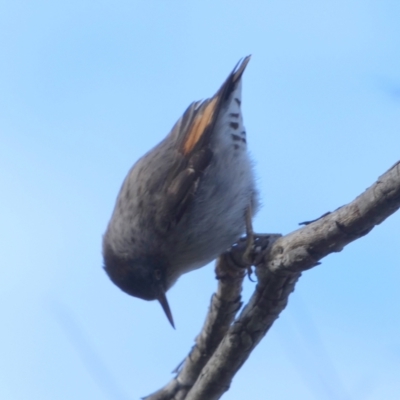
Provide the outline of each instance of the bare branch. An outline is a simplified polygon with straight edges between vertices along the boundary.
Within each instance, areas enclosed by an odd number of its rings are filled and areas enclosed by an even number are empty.
[[[345,245],[365,235],[400,207],[400,162],[397,162],[369,188],[352,202],[314,222],[276,241],[267,252],[264,258],[264,263],[257,268],[258,284],[252,297],[238,318],[233,324],[201,373],[195,384],[188,394],[185,400],[209,400],[218,399],[228,389],[233,377],[285,307],[290,293],[294,290],[294,286],[302,271],[309,269],[318,264],[319,260],[331,253],[341,251]]]
[[[220,256],[216,264],[215,272],[219,282],[217,290],[212,297],[207,317],[201,332],[195,340],[195,344],[187,357],[177,369],[178,374],[171,382],[161,389],[145,398],[147,400],[184,399],[186,395],[197,379],[202,369],[216,349],[234,319],[235,315],[242,305],[241,298],[242,284],[245,274],[245,270],[240,264],[239,258],[244,249],[238,246],[232,248],[232,250]],[[182,369],[179,368],[183,365]]]
[[[288,298],[302,272],[319,264],[319,260],[331,253],[341,251],[344,246],[366,234],[400,207],[400,161],[383,175],[368,189],[352,202],[292,233],[271,242],[257,266],[256,273],[259,281],[250,300],[237,319],[229,327],[240,305],[240,295],[243,272],[232,264],[238,249],[234,248],[229,252],[220,257],[216,269],[219,282],[217,293],[213,296],[208,316],[202,331],[178,375],[162,389],[146,398],[146,400],[165,400],[169,399],[204,400],[219,399],[228,388],[233,377],[247,359],[251,352],[268,331],[288,302]]]

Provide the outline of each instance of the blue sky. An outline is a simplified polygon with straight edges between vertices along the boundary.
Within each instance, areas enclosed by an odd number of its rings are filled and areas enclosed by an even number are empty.
[[[147,395],[169,381],[171,372],[187,353],[203,321],[215,283],[212,265],[182,277],[168,294],[178,330],[171,329],[158,304],[136,300],[119,291],[102,272],[101,240],[120,186],[131,165],[166,134],[190,102],[213,95],[241,56],[253,55],[244,77],[243,107],[249,145],[255,162],[263,206],[255,221],[256,231],[290,233],[301,221],[313,219],[352,200],[400,158],[400,3],[396,0],[368,1],[204,1],[200,2],[68,1],[26,1],[0,2],[0,209],[2,264],[0,271],[0,398],[9,400],[132,399]],[[357,242],[326,258],[320,267],[304,273],[285,311],[236,377],[224,399],[333,399],[388,400],[400,397],[400,271],[399,238],[400,216],[399,212]],[[246,280],[244,295],[248,299],[255,285]]]

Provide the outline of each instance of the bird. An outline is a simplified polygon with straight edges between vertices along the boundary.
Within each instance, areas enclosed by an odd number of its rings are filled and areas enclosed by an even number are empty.
[[[176,282],[181,275],[204,266],[226,251],[246,233],[251,244],[252,233],[251,222],[259,207],[259,197],[255,182],[253,161],[247,149],[247,141],[241,109],[242,75],[250,60],[248,56],[239,61],[213,97],[191,103],[165,138],[136,162],[128,173],[119,192],[111,218],[103,236],[102,251],[105,271],[113,283],[126,293],[143,300],[158,300],[171,325],[175,326],[166,293]]]

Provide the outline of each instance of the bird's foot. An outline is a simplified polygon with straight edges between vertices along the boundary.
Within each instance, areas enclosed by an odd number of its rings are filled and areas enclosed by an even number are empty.
[[[257,266],[262,262],[265,252],[268,246],[278,238],[282,236],[281,234],[256,234],[252,233],[251,235],[248,235],[240,239],[238,243],[237,242],[238,249],[242,249],[241,265],[247,270],[247,276],[252,282],[256,282],[252,278],[253,271],[252,266]]]

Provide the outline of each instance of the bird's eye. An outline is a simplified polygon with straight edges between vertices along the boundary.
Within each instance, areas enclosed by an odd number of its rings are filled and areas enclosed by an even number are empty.
[[[156,280],[160,280],[161,278],[161,271],[160,269],[156,269],[154,272],[154,276]]]

